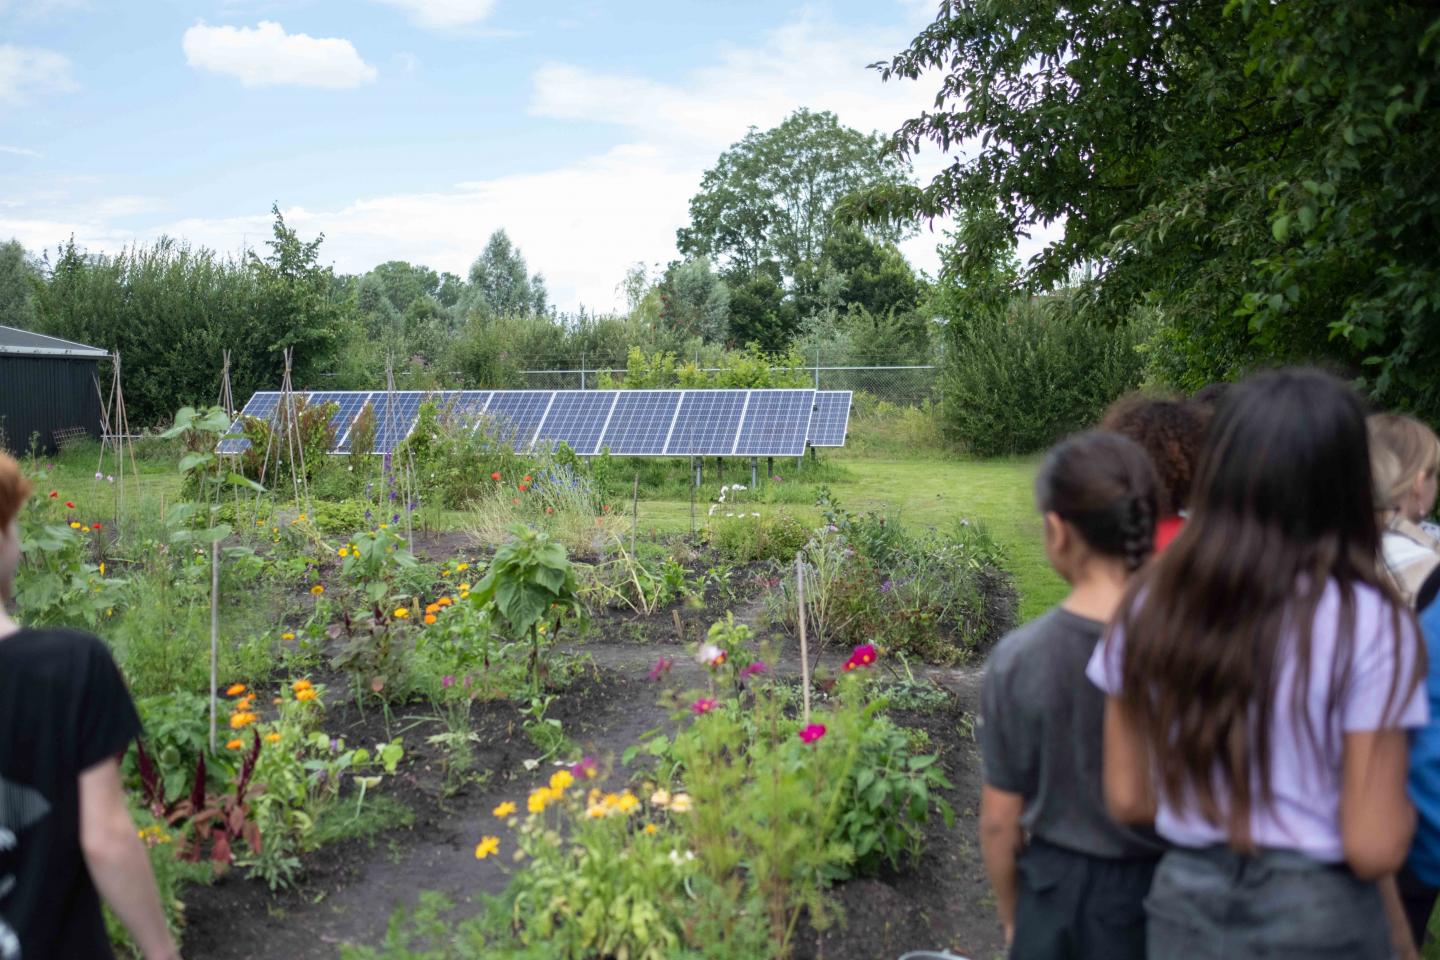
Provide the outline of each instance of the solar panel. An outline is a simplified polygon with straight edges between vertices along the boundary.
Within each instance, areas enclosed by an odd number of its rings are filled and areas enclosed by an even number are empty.
[[[334,440],[335,444],[330,453],[346,454],[350,453],[353,440],[353,429],[360,414],[371,401],[373,394],[364,391],[337,393],[339,409],[330,422],[335,427]]]
[[[373,396],[376,418],[376,434],[374,452],[384,454],[391,453],[409,435],[415,424],[424,394],[418,391],[398,391],[393,393],[377,392]]]
[[[460,426],[473,426],[479,419],[491,397],[491,391],[455,391],[447,393],[440,409],[442,419]]]
[[[756,456],[800,456],[804,454],[815,395],[814,390],[753,390],[749,394],[744,421],[737,436],[733,451],[735,455]]]
[[[747,394],[745,390],[691,390],[684,393],[669,441],[664,451],[667,455],[726,456],[732,454]]]
[[[678,408],[682,391],[668,390],[623,390],[618,392],[617,400],[601,442],[612,454],[625,456],[648,455],[662,455]]]
[[[815,406],[810,425],[809,441],[811,446],[822,447],[843,447],[845,442],[852,399],[852,391],[818,391],[815,396]]]
[[[536,430],[543,418],[554,396],[554,391],[495,391],[485,412],[486,418],[492,423],[496,441],[510,444],[517,451],[528,450],[534,438]]]
[[[553,448],[564,442],[575,452],[588,455],[596,450],[612,409],[617,403],[618,391],[557,391],[549,412],[538,431],[539,441]]]
[[[238,454],[250,448],[250,441],[242,436],[244,420],[248,417],[260,419],[271,419],[278,405],[280,394],[276,392],[256,392],[248,401],[233,424],[227,429],[227,438],[221,440],[216,449],[218,454]]]

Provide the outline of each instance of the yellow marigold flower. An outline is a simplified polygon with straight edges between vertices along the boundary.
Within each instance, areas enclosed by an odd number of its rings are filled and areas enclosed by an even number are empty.
[[[472,588],[471,583],[463,583],[458,586],[459,591],[464,592],[469,592]]]
[[[242,740],[235,738],[227,742],[226,747],[231,750],[238,750],[243,749],[244,745]]]
[[[318,695],[316,691],[312,688],[307,688],[296,693],[296,700],[302,702],[308,702],[316,699]]]
[[[692,799],[688,794],[682,793],[678,793],[672,798],[669,810],[674,813],[688,813],[692,808]]]
[[[276,732],[272,732],[266,735],[265,740],[270,743],[279,743],[282,738],[280,733]]]
[[[567,770],[561,769],[552,774],[549,781],[550,789],[558,795],[574,783],[574,776]]]
[[[460,594],[460,599],[465,600],[469,598],[470,594],[468,591],[462,591]]]
[[[619,797],[616,805],[621,812],[628,813],[633,810],[638,806],[639,802],[632,792],[627,791]]]
[[[284,641],[293,641],[296,635],[292,632],[286,632],[281,634],[281,639]]]
[[[338,556],[342,558],[346,558],[349,556],[349,552],[347,548],[343,547],[338,550]]]
[[[437,622],[437,617],[433,614],[428,613],[424,616],[423,620],[426,625],[431,625]]]
[[[456,572],[463,572],[469,569],[469,564],[462,562],[455,567]]]
[[[307,514],[301,513],[298,517],[299,522],[305,522],[307,519]]]
[[[527,800],[527,808],[530,813],[535,814],[541,813],[555,797],[549,787],[541,787],[532,791]]]
[[[315,584],[310,591],[313,595],[318,596],[322,595],[325,591],[324,586],[320,584]]]
[[[295,681],[292,685],[293,690],[298,693],[312,687],[311,681],[302,678],[302,679]]]
[[[388,525],[389,524],[381,523],[378,529],[380,530],[384,530],[388,529]]]
[[[644,831],[647,834],[652,835],[656,833],[658,828],[652,823],[645,824]]]
[[[587,817],[594,819],[603,818],[606,814],[606,808],[600,805],[594,804],[587,806],[586,813]]]
[[[80,529],[82,525],[77,522],[73,521],[68,525],[73,529]]]
[[[244,693],[248,688],[243,684],[237,683],[232,685],[227,689],[226,694],[228,696],[237,696]]]
[[[101,576],[104,576],[106,572],[106,564],[102,561],[98,567],[98,571]]]
[[[490,836],[485,836],[475,848],[475,856],[477,860],[483,860],[492,855],[498,853],[500,841],[498,837]]]
[[[516,812],[517,808],[515,803],[507,801],[497,806],[492,812],[495,817],[500,818],[508,817]]]
[[[405,619],[409,617],[409,610],[405,607],[398,607],[394,610],[393,614],[396,619]]]

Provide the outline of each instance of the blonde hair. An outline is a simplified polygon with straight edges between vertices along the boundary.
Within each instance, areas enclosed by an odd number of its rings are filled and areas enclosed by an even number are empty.
[[[1396,509],[1418,475],[1436,473],[1440,468],[1440,439],[1432,428],[1414,417],[1400,414],[1382,413],[1366,418],[1377,509]]]
[[[18,514],[20,508],[31,493],[32,488],[21,472],[18,461],[0,450],[0,529],[5,529]]]

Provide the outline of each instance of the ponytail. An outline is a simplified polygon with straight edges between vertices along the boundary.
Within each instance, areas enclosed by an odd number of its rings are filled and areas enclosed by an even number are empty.
[[[1061,442],[1049,451],[1036,477],[1036,500],[1041,511],[1054,513],[1073,526],[1091,550],[1123,560],[1128,571],[1137,570],[1153,552],[1158,492],[1155,471],[1144,450],[1133,441],[1115,433],[1097,430],[1078,434]]]

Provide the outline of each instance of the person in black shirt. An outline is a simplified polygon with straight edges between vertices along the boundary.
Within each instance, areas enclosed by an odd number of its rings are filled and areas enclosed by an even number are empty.
[[[146,960],[174,960],[179,956],[167,927],[147,854],[126,805],[118,760],[140,729],[137,713],[107,647],[95,637],[71,630],[23,629],[6,614],[19,558],[18,512],[30,489],[14,459],[0,452],[0,960],[85,960],[113,958],[99,905],[101,896],[130,931]]]

